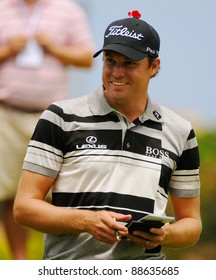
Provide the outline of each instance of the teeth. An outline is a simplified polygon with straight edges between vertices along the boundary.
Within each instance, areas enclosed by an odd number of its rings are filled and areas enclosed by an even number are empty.
[[[126,83],[120,82],[112,82],[112,84],[118,86],[122,86],[126,85]]]

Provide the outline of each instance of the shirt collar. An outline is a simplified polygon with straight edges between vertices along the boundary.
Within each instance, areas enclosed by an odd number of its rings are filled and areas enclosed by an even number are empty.
[[[88,101],[89,107],[93,115],[105,115],[114,112],[114,109],[108,104],[104,95],[103,87],[101,84],[94,92],[88,96]],[[150,119],[152,121],[156,122],[163,123],[163,118],[161,108],[160,106],[152,102],[151,98],[149,96],[148,99],[146,109],[144,113],[139,117],[140,122],[145,122],[145,121]]]
[[[144,115],[145,119],[149,119],[156,122],[163,123],[164,119],[163,121],[163,116],[161,108],[161,106],[153,102],[152,101],[150,97],[148,97],[148,100],[146,108]]]
[[[102,85],[98,87],[93,93],[88,96],[88,101],[89,107],[93,115],[105,115],[110,113],[113,112],[113,108],[108,104],[104,95],[103,87]]]

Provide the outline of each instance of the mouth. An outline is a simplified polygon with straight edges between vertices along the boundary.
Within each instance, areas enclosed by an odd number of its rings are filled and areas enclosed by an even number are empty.
[[[115,86],[124,86],[128,84],[124,82],[115,82],[111,81],[111,83]]]

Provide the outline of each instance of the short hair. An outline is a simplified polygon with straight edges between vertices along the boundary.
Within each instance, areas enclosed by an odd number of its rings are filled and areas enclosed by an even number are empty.
[[[151,67],[154,62],[156,58],[149,55],[147,56],[149,67]],[[156,77],[158,75],[160,68],[160,66],[158,70],[153,76],[150,77],[152,78]]]

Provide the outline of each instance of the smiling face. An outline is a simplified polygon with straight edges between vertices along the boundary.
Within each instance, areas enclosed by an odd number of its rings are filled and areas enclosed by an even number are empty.
[[[105,90],[105,96],[109,104],[114,108],[121,112],[121,109],[138,108],[144,110],[147,100],[147,94],[149,81],[154,74],[159,70],[160,61],[157,57],[150,67],[148,58],[137,61],[132,60],[116,52],[110,51],[106,51],[103,56],[103,72],[102,77]]]

